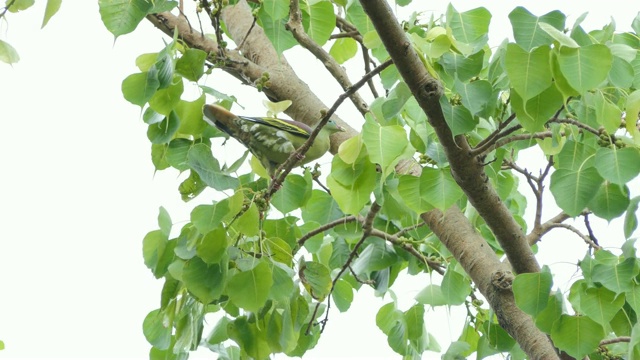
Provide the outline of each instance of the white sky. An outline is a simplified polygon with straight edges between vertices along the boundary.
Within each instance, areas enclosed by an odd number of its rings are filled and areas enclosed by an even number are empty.
[[[23,13],[8,15],[9,23],[0,23],[0,39],[7,41],[18,50],[22,61],[12,66],[0,64],[0,121],[2,138],[0,152],[4,170],[0,182],[0,337],[7,349],[0,352],[0,358],[94,357],[147,358],[149,347],[142,334],[142,320],[149,311],[158,307],[162,281],[154,279],[142,262],[141,241],[146,232],[155,229],[158,206],[166,206],[177,228],[183,226],[194,203],[181,203],[177,188],[179,181],[177,171],[155,173],[150,160],[150,147],[139,108],[124,101],[120,91],[121,80],[135,71],[135,57],[144,52],[158,52],[163,44],[158,31],[145,21],[134,33],[120,37],[115,44],[100,20],[96,1],[66,1],[44,30],[40,30],[44,1]],[[324,335],[309,358],[365,357],[398,358],[387,346],[385,336],[375,327],[375,314],[380,306],[389,301],[371,297],[371,292],[361,291],[347,314],[339,314],[334,308]],[[571,2],[545,1],[527,2],[526,7],[537,16],[559,7],[569,18],[569,26],[582,12],[589,11],[590,15],[583,25],[588,29],[599,28],[615,18],[619,30],[627,30],[638,9],[630,7],[628,1],[612,0],[605,2]],[[543,240],[540,259],[553,264],[552,270],[563,275],[562,287],[575,271],[575,262],[587,248],[575,237],[559,230],[559,236]],[[434,333],[445,351],[451,336],[458,336],[459,317],[439,308],[427,316],[427,330]],[[490,38],[494,44],[511,35],[507,15],[519,2],[491,1],[485,5],[493,14]],[[212,75],[206,85],[238,96],[248,112],[262,100],[253,89],[236,86],[234,78]],[[328,77],[322,69],[300,73],[329,105],[340,92],[336,85],[326,83]],[[427,284],[423,277],[402,279],[394,288],[405,310],[411,305],[413,296]],[[446,1],[424,1],[424,9],[440,15],[446,7]],[[612,244],[621,244],[620,222],[614,222],[607,232]],[[477,1],[453,1],[459,11],[479,6]],[[344,119],[360,119],[355,111],[346,107],[338,112]],[[195,358],[211,358],[213,354],[202,350]],[[556,242],[562,242],[569,251],[557,251]],[[424,359],[438,359],[440,354],[426,353]],[[209,193],[201,195],[199,202],[209,202]],[[307,54],[297,53],[293,63]],[[259,116],[265,109],[258,107]]]

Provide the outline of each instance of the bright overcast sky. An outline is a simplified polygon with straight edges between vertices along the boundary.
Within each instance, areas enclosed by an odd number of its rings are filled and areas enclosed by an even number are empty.
[[[60,11],[43,31],[39,30],[45,1],[22,13],[7,15],[8,23],[0,23],[0,38],[14,45],[22,59],[11,67],[0,62],[0,120],[2,139],[0,146],[3,169],[0,190],[0,289],[0,339],[5,342],[6,350],[0,352],[0,358],[55,357],[94,357],[147,358],[149,347],[142,334],[142,320],[148,312],[158,307],[162,281],[154,279],[143,263],[140,243],[146,232],[155,229],[158,206],[166,206],[177,228],[183,226],[194,203],[181,203],[177,188],[179,181],[177,171],[168,171],[154,174],[145,125],[140,118],[139,108],[124,101],[120,91],[121,80],[135,71],[135,57],[144,52],[157,52],[163,45],[159,32],[145,21],[135,33],[120,37],[115,44],[100,20],[97,1],[64,1]],[[390,299],[373,298],[371,292],[361,291],[349,312],[343,315],[333,310],[326,331],[317,347],[307,358],[335,357],[399,358],[386,346],[386,339],[375,325],[375,311]],[[546,1],[526,2],[526,7],[537,16],[558,8],[568,16],[568,26],[585,11],[591,12],[584,24],[586,29],[600,28],[614,18],[620,31],[628,30],[637,10],[622,0],[611,1]],[[490,1],[485,5],[493,14],[490,37],[492,45],[511,35],[507,14],[518,4],[513,1]],[[427,330],[435,335],[445,351],[451,336],[458,336],[458,328],[450,328],[447,322],[460,323],[458,316],[438,307],[438,315],[428,314]],[[215,75],[210,77],[207,85],[229,92],[241,91],[239,97],[247,115],[260,95],[248,87],[225,87],[236,80]],[[407,310],[417,292],[427,285],[427,277],[405,279],[393,288]],[[339,91],[327,91],[325,69],[305,72],[305,77],[330,105]],[[554,263],[553,272],[565,274],[567,280],[574,274],[576,266],[551,257],[554,251],[545,251],[543,243],[541,254]],[[574,264],[587,248],[578,240],[564,233],[556,239],[573,247],[576,257],[568,259]],[[447,2],[417,0],[427,12],[444,13]],[[475,8],[479,1],[453,1],[459,11]],[[348,110],[337,111],[343,118],[358,117]],[[425,359],[440,359],[440,354],[425,353]],[[211,353],[204,351],[196,358],[211,358]],[[200,203],[210,201],[206,192],[199,198]],[[621,245],[621,235],[610,240]],[[620,228],[620,222],[614,222],[611,228]]]

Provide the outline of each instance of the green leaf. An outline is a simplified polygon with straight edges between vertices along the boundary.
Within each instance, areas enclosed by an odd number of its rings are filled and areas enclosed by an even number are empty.
[[[160,114],[167,115],[171,113],[179,102],[184,89],[183,81],[179,80],[168,87],[157,91],[153,95],[149,101],[149,106],[154,110]]]
[[[385,269],[396,263],[398,261],[398,257],[393,247],[382,241],[376,241],[367,246],[360,254],[353,264],[352,268],[355,274],[364,274]]]
[[[456,77],[461,81],[464,82],[479,74],[483,67],[484,55],[484,51],[481,51],[467,57],[463,55],[452,52],[444,53],[438,61],[442,66],[446,73]]]
[[[617,56],[613,56],[612,66],[610,72],[608,76],[610,81],[615,87],[622,88],[628,88],[632,86],[634,78],[634,70],[631,64]]]
[[[553,26],[546,23],[539,23],[538,26],[545,32],[554,39],[562,46],[577,48],[581,46],[568,35],[561,31],[557,29]]]
[[[440,100],[440,104],[446,121],[451,130],[453,135],[457,135],[467,133],[475,129],[478,123],[478,119],[473,116],[466,107],[460,105],[452,106],[444,95]]]
[[[614,133],[619,128],[622,117],[622,112],[617,106],[604,97],[604,96],[601,92],[597,92],[595,95],[587,98],[587,102],[594,107],[596,119],[597,123],[603,126],[608,133]]]
[[[172,225],[172,222],[169,214],[165,208],[161,206],[159,209],[158,222],[159,227],[162,232],[167,238],[169,237]]]
[[[311,195],[311,191],[312,185],[309,179],[296,174],[287,176],[280,190],[273,195],[271,202],[281,213],[286,214],[303,206],[307,202]]]
[[[204,304],[208,304],[221,296],[227,280],[228,261],[224,259],[219,263],[208,265],[203,260],[198,257],[193,257],[185,262],[182,275],[182,279],[186,287],[198,300]]]
[[[236,230],[236,232],[243,234],[247,236],[253,236],[258,235],[259,231],[259,212],[255,203],[252,203],[249,208],[232,223],[231,227]]]
[[[229,279],[226,289],[230,300],[238,307],[254,312],[259,310],[265,303],[268,297],[270,289],[273,283],[272,270],[266,261],[261,261],[252,269],[248,271],[243,271],[237,273]]]
[[[151,99],[156,92],[159,86],[159,82],[157,74],[157,69],[153,68],[146,72],[133,74],[124,79],[122,83],[122,92],[125,99],[135,105],[142,107]]]
[[[615,184],[624,185],[636,177],[640,172],[640,152],[639,148],[627,147],[620,149],[614,148],[602,147],[597,150],[595,157],[595,167],[603,178]]]
[[[345,163],[340,156],[334,156],[332,163],[332,171],[327,178],[327,185],[332,192],[334,199],[344,213],[351,214],[358,214],[362,209],[370,200],[371,195],[376,185],[376,166],[369,161],[363,154],[356,163],[350,164]]]
[[[282,54],[285,50],[289,49],[298,44],[297,42],[290,32],[285,29],[286,19],[274,19],[262,8],[258,13],[258,20],[259,24],[263,29],[266,35],[271,42],[278,54]]]
[[[230,338],[227,331],[227,325],[232,321],[228,317],[224,316],[219,320],[209,334],[204,340],[208,344],[212,345],[214,344],[218,344]]]
[[[291,247],[288,243],[281,239],[276,237],[270,237],[265,239],[263,243],[263,251],[268,254],[271,259],[275,262],[279,262],[288,266],[291,266],[292,262],[292,255]]]
[[[328,53],[340,64],[342,64],[356,55],[358,47],[357,43],[354,39],[350,38],[340,38],[335,40]]]
[[[176,72],[182,76],[187,79],[195,82],[199,80],[204,73],[204,65],[207,55],[207,53],[199,49],[192,49],[187,49],[184,53],[176,63]]]
[[[291,297],[294,290],[298,292],[298,287],[294,287],[294,271],[287,265],[275,262],[272,262],[273,285],[271,286],[269,298],[273,299],[278,302],[288,302]]]
[[[513,108],[521,125],[528,131],[533,132],[544,131],[545,125],[563,104],[563,96],[552,83],[546,90],[530,99],[525,103],[517,91],[511,91],[511,100]]]
[[[227,330],[229,337],[237,343],[242,350],[242,353],[252,359],[269,359],[269,355],[271,350],[267,341],[265,331],[258,328],[255,322],[249,322],[245,315],[237,318],[227,326]]]
[[[516,44],[508,44],[505,60],[505,67],[512,86],[522,98],[523,103],[539,94],[549,87],[552,83],[552,76],[550,62],[550,48],[547,46],[541,46],[536,48],[529,52]]]
[[[196,144],[189,150],[188,157],[189,166],[195,171],[196,171],[204,183],[213,188],[219,191],[236,188],[239,184],[239,180],[221,172],[219,163],[212,155],[210,147],[204,144]]]
[[[590,167],[576,170],[570,170],[560,169],[555,171],[551,176],[551,182],[550,189],[559,207],[571,216],[577,216],[585,209],[604,180],[600,176],[595,168]]]
[[[207,127],[207,123],[203,121],[202,108],[205,103],[206,96],[204,94],[192,102],[181,100],[175,105],[175,112],[180,120],[180,126],[178,130],[179,134],[184,134],[193,135],[197,137],[203,133]]]
[[[575,358],[580,359],[595,350],[605,334],[603,327],[599,324],[585,316],[579,316],[561,315],[554,325],[551,332],[551,338],[555,346],[564,351],[568,354]]]
[[[507,351],[511,349],[515,344],[515,340],[501,327],[497,324],[488,321],[484,323],[486,336],[491,347],[499,351]]]
[[[145,318],[143,322],[143,333],[147,341],[154,347],[161,350],[165,350],[169,348],[171,344],[172,326],[166,323],[165,319],[167,316],[159,308],[150,312]]]
[[[601,284],[608,289],[618,294],[631,290],[634,283],[634,278],[638,273],[638,269],[635,258],[629,258],[616,265],[600,263],[594,266],[591,273],[591,280]]]
[[[62,0],[47,0],[47,4],[45,10],[45,12],[41,28],[44,28],[47,24],[53,15],[55,15],[58,11],[61,5]]]
[[[115,37],[132,32],[144,18],[152,6],[152,2],[145,0],[99,0],[98,3],[102,20],[105,26]]]
[[[613,59],[611,53],[607,46],[599,44],[595,44],[577,48],[572,48],[564,47],[560,48],[558,55],[558,60],[562,73],[568,82],[570,86],[582,94],[596,87],[605,80],[611,68]]]
[[[554,158],[556,169],[578,170],[582,167],[592,167],[594,162],[594,156],[596,152],[596,149],[590,145],[583,142],[572,140],[568,140],[559,154]]]
[[[179,170],[180,171],[184,171],[189,169],[187,161],[188,152],[193,144],[191,140],[186,139],[182,138],[175,138],[168,144],[168,148],[166,150],[166,160],[169,164],[171,166]]]
[[[348,282],[343,279],[339,279],[336,283],[333,294],[332,298],[336,306],[340,312],[346,312],[350,307],[354,297],[353,292],[353,288]]]
[[[307,203],[302,209],[302,217],[305,222],[315,222],[319,224],[325,224],[341,217],[344,215],[340,210],[338,205],[332,197],[323,191],[317,190],[312,190],[312,194],[311,197]]]
[[[398,125],[385,126],[381,126],[368,118],[363,127],[362,138],[372,163],[377,163],[382,167],[384,176],[389,174],[393,171],[396,164],[401,160],[411,157],[415,153],[415,149],[409,144],[404,128]]]
[[[545,333],[549,334],[555,321],[562,315],[563,303],[562,293],[556,292],[548,297],[547,306],[541,311],[537,315],[535,321],[536,326]]]
[[[306,33],[320,46],[324,45],[329,38],[333,30],[336,26],[336,16],[334,12],[333,4],[329,1],[318,1],[308,0],[299,2],[302,15],[303,26]],[[288,2],[285,1],[286,5],[288,9]]]
[[[597,216],[605,219],[609,221],[623,214],[629,205],[629,191],[628,187],[606,182],[601,186],[588,206],[591,211]]]
[[[236,215],[240,210],[242,206],[243,197],[241,192],[238,192],[230,197],[214,203],[213,205],[200,205],[194,208],[191,214],[191,221],[196,228],[201,234],[205,234],[219,227],[222,221],[227,221]]]
[[[624,230],[625,238],[629,239],[637,227],[638,223],[637,214],[638,207],[640,202],[640,195],[632,199],[629,204],[625,218],[624,223]]]
[[[162,276],[167,269],[162,266],[162,258],[164,257],[168,242],[168,237],[160,229],[147,233],[143,240],[143,256],[145,265],[151,270],[157,278]]]
[[[8,4],[11,3],[11,6],[8,7],[8,11],[14,13],[25,10],[29,8],[34,5],[35,1],[36,0],[17,0],[13,1],[9,1],[5,2]]]
[[[163,50],[159,52],[153,66],[158,70],[159,89],[166,89],[172,84],[174,72],[174,63],[172,55],[174,51],[174,42],[167,44]]]
[[[397,309],[395,303],[391,302],[382,306],[378,311],[376,315],[376,325],[384,334],[388,335],[392,329],[395,323],[403,319],[404,315],[401,311]]]
[[[553,38],[539,27],[539,24],[544,23],[549,24],[559,31],[564,30],[566,16],[559,11],[553,11],[539,17],[537,17],[524,8],[519,6],[514,9],[509,15],[509,17],[513,30],[514,37],[517,43],[527,51],[542,45],[549,45],[553,42]]]
[[[217,227],[217,228],[205,234],[196,246],[196,253],[206,264],[214,264],[220,262],[227,252],[228,242],[228,237],[225,229],[221,227]]]
[[[277,20],[284,19],[288,16],[289,12],[289,5],[288,1],[284,0],[264,0],[262,3],[262,9],[273,19]]]
[[[436,285],[430,284],[418,293],[415,297],[416,301],[421,304],[433,306],[438,306],[447,305],[448,303],[444,295],[440,286]]]
[[[463,196],[463,193],[451,175],[450,170],[444,169],[423,168],[420,178],[409,175],[401,175],[398,187],[400,195],[407,205],[413,210],[420,213],[430,210],[434,207],[442,210],[446,210]]]
[[[177,115],[173,110],[169,115],[165,117],[163,121],[159,123],[152,124],[148,126],[147,135],[148,138],[152,144],[165,144],[170,142],[178,130],[180,124],[180,120]]]
[[[459,305],[463,304],[467,297],[471,292],[471,288],[469,280],[462,274],[450,268],[449,268],[445,274],[441,286],[441,291],[448,305]]]
[[[455,89],[462,98],[462,104],[473,114],[482,116],[492,107],[491,102],[492,101],[493,89],[490,83],[485,80],[480,80],[469,83],[463,83],[456,79],[455,84]]]
[[[551,273],[548,271],[544,271],[539,273],[527,273],[517,275],[513,282],[513,290],[516,303],[524,312],[534,317],[547,307],[550,292],[553,282]]]
[[[625,303],[625,297],[622,295],[617,295],[613,292],[603,287],[597,288],[588,288],[580,297],[580,302],[583,313],[604,327],[609,323]]]
[[[10,64],[17,63],[20,59],[20,58],[16,50],[11,45],[4,41],[0,40],[0,61]]]
[[[330,270],[324,265],[318,262],[313,261],[311,262],[305,262],[300,265],[299,277],[305,288],[314,299],[322,302],[330,292],[332,284],[332,280],[330,274]]]
[[[451,28],[451,32],[456,39],[467,44],[472,44],[479,38],[486,36],[488,32],[489,25],[491,18],[491,14],[486,8],[481,7],[460,13],[450,4],[448,5],[446,16],[447,26]]]

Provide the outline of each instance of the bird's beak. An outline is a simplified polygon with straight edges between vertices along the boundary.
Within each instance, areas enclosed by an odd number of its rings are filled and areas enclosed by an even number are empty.
[[[204,120],[208,123],[213,126],[217,126],[216,123],[226,124],[238,117],[221,106],[209,104],[205,104],[203,107]]]

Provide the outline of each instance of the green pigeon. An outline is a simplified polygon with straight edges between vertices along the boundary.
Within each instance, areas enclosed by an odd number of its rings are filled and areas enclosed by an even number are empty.
[[[258,159],[269,174],[273,178],[278,167],[287,160],[292,153],[304,144],[312,132],[312,128],[305,124],[297,121],[265,117],[248,117],[236,115],[224,108],[216,105],[207,104],[203,106],[204,121],[218,128],[236,139],[250,150],[254,156]],[[305,155],[297,164],[300,165],[308,163],[319,158],[327,152],[330,146],[330,135],[344,130],[331,119],[322,129]]]

